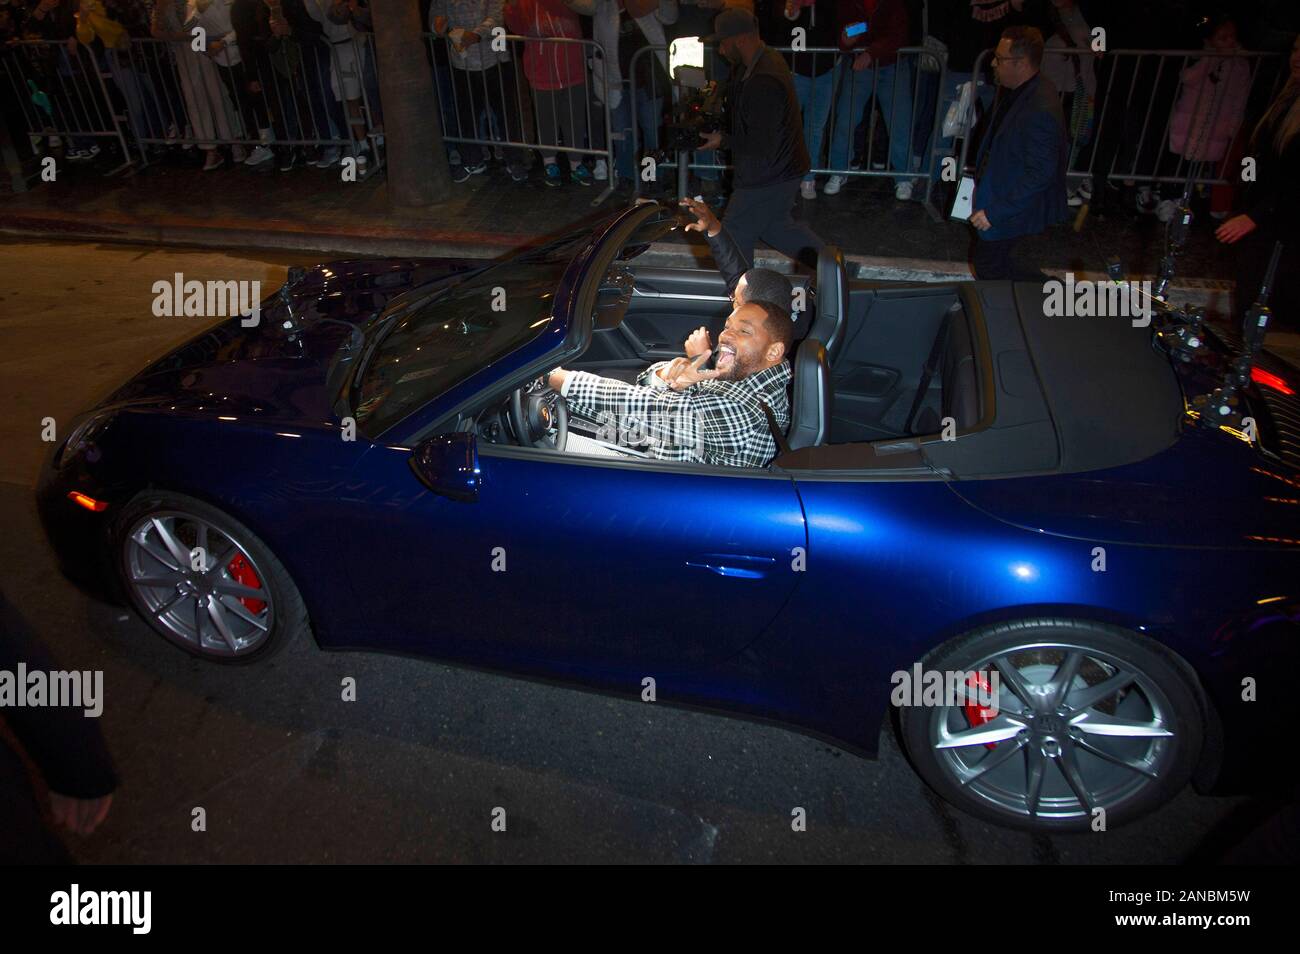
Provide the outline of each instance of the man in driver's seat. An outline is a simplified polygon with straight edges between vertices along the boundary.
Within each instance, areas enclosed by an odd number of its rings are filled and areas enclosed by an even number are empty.
[[[642,446],[656,459],[741,467],[765,467],[778,452],[763,405],[769,407],[782,434],[789,426],[787,387],[792,373],[787,357],[793,343],[794,327],[788,311],[767,302],[747,302],[733,311],[719,337],[716,370],[701,370],[711,351],[692,359],[682,357],[655,367],[649,384],[635,385],[585,372],[556,369],[548,375],[548,384],[566,398],[570,412],[602,427],[612,437]]]

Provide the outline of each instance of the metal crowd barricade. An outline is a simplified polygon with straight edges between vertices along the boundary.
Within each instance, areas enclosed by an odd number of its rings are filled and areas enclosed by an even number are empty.
[[[1115,180],[1136,184],[1221,185],[1240,180],[1240,172],[1228,167],[1239,155],[1235,147],[1250,130],[1243,125],[1247,115],[1257,116],[1277,94],[1287,76],[1281,54],[1254,51],[1152,50],[1109,50],[1093,62],[1105,76],[1097,78],[1092,123],[1079,121],[1078,97],[1086,94],[1085,88],[1059,89],[1069,128],[1070,154],[1067,176],[1070,180]],[[978,120],[974,107],[963,117],[959,168],[968,170],[973,129]],[[1065,58],[1066,63],[1094,55],[1091,50],[1048,47],[1044,53],[1045,70],[1052,65],[1049,58]],[[1215,78],[1190,88],[1188,70],[1206,61]],[[1174,125],[1181,99],[1191,94],[1186,128],[1177,133]],[[981,78],[994,51],[985,49],[976,60],[973,75]],[[1221,120],[1230,135],[1215,134]],[[1181,141],[1181,149],[1175,149],[1175,137]]]
[[[426,32],[445,143],[502,151],[508,162],[529,166],[531,152],[577,159],[586,155],[604,159],[607,177],[604,190],[591,201],[596,206],[612,193],[616,177],[609,97],[597,94],[594,77],[603,75],[603,50],[595,41],[563,37],[483,36],[479,43],[502,60],[484,69],[465,68],[454,64],[452,39]],[[573,45],[582,51],[584,81],[562,89],[583,91],[553,96],[561,90],[535,90],[525,76],[525,55],[530,46],[537,51]],[[568,141],[567,132],[572,130],[575,141],[582,138],[584,128],[586,142]],[[490,49],[494,40],[505,49]],[[550,73],[558,81],[558,70]]]
[[[125,161],[113,172],[150,161],[146,146],[167,144],[314,147],[360,150],[363,143],[376,168],[383,165],[373,34],[358,34],[343,42],[281,40],[264,56],[240,51],[240,63],[225,63],[191,47],[190,42],[135,38],[123,49],[92,50],[78,43],[71,52],[62,41],[22,41],[0,49],[0,87],[17,102],[31,138],[57,136],[72,144],[97,138],[115,140]],[[264,142],[259,130],[267,130],[270,138]]]
[[[18,106],[35,150],[38,140],[58,137],[69,151],[96,140],[116,140],[124,161],[107,174],[112,175],[131,166],[124,117],[117,109],[106,78],[106,64],[101,66],[90,49],[79,44],[70,47],[62,41],[24,40],[9,43],[0,49],[0,85]]]
[[[812,161],[811,174],[861,178],[884,178],[910,182],[933,218],[941,217],[931,200],[936,141],[943,120],[937,108],[947,76],[944,59],[924,47],[900,48],[897,63],[882,68],[877,61],[864,71],[852,70],[853,54],[829,47],[776,47],[791,66],[802,103],[804,135]],[[656,168],[678,166],[677,155],[657,149],[657,140],[650,140],[651,130],[661,126],[664,107],[680,96],[680,89],[644,59],[650,55],[663,61],[667,47],[646,45],[633,56],[627,71],[630,81],[632,153],[639,158],[643,141],[654,155]],[[696,149],[694,159],[685,164],[691,171],[716,173],[730,166],[706,160],[709,154]],[[853,164],[858,127],[866,124],[864,160],[860,166]],[[705,76],[717,75],[718,58],[714,47],[705,46]],[[878,133],[882,124],[891,146],[883,161],[879,161]],[[640,77],[649,77],[649,90],[637,88]],[[680,178],[678,192],[685,195],[686,182]],[[868,91],[861,76],[863,72],[870,74]],[[639,194],[643,181],[637,175],[634,186]],[[647,106],[657,115],[643,116]]]
[[[116,54],[119,75],[138,92],[126,95],[131,127],[137,146],[178,143],[202,146],[229,145],[337,148],[341,151],[364,148],[376,162],[368,171],[382,165],[381,135],[377,132],[373,34],[359,34],[334,44],[326,39],[299,40],[287,36],[265,51],[239,50],[240,63],[223,62],[193,49],[188,41],[133,39],[125,52]],[[269,130],[270,139],[263,139],[262,130]],[[148,159],[141,147],[141,161]]]

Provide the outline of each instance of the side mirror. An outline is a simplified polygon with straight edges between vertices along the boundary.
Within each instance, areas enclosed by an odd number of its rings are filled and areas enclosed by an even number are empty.
[[[471,432],[454,432],[433,436],[417,447],[409,459],[410,466],[417,477],[434,493],[462,502],[477,502],[481,480],[475,435]]]

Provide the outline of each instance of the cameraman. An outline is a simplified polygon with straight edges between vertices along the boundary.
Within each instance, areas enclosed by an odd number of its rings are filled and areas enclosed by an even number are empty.
[[[794,221],[792,214],[801,179],[812,168],[803,135],[801,117],[790,71],[783,58],[763,43],[753,14],[741,8],[727,8],[715,19],[715,33],[705,41],[714,42],[733,68],[728,100],[730,131],[702,135],[704,149],[729,148],[734,166],[734,188],[723,218],[747,263],[752,264],[755,245],[758,239],[797,260],[813,265],[823,242],[806,224]]]

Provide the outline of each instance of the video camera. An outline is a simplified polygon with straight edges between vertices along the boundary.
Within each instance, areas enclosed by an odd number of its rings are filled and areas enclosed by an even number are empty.
[[[664,148],[670,151],[688,151],[700,148],[701,135],[722,129],[722,91],[716,82],[710,81],[701,88],[682,96],[673,109],[671,118],[664,128]]]

